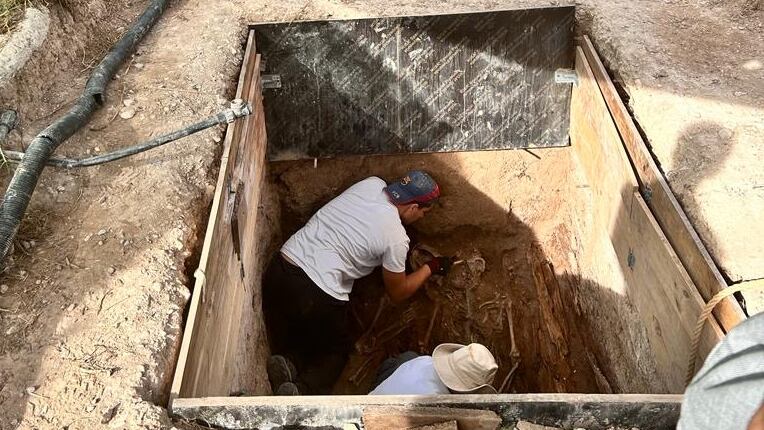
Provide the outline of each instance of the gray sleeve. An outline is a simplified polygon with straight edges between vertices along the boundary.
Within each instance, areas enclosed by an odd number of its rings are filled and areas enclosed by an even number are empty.
[[[764,402],[764,312],[749,318],[733,329],[711,352],[685,392],[678,426],[678,430],[731,429],[746,429],[751,418]]]

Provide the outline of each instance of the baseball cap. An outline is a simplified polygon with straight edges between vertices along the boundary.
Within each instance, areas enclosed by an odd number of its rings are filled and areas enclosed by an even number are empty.
[[[384,189],[394,203],[404,205],[404,204],[415,203],[428,205],[440,197],[439,185],[425,172],[420,170],[414,170],[409,172],[399,180],[390,184]]]

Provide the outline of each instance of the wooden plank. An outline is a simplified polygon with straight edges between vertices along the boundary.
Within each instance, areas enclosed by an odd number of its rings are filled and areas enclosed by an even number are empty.
[[[594,430],[637,427],[642,430],[664,430],[674,429],[678,419],[682,396],[678,395],[610,394],[531,394],[463,395],[456,394],[435,396],[282,396],[229,397],[178,399],[173,403],[172,412],[174,416],[191,421],[200,421],[209,426],[227,427],[235,420],[237,428],[271,428],[288,426],[341,427],[345,424],[361,425],[364,412],[368,407],[389,406],[420,407],[442,407],[492,411],[499,415],[503,427],[510,428],[521,419],[543,425]]]
[[[571,139],[573,147],[589,181],[593,196],[593,220],[594,224],[611,231],[623,200],[621,196],[629,197],[639,186],[627,157],[622,148],[619,134],[612,121],[606,105],[600,94],[591,69],[588,64],[581,48],[576,48],[576,70],[579,81],[573,88],[571,107]]]
[[[430,425],[455,420],[460,430],[494,430],[499,427],[502,421],[497,414],[491,411],[468,409],[433,407],[414,407],[387,406],[383,407],[366,407],[363,414],[364,429],[371,430],[405,429]]]
[[[582,47],[595,78],[622,139],[623,144],[637,173],[643,196],[650,196],[647,203],[662,229],[703,298],[707,301],[727,285],[703,243],[678,202],[653,158],[617,91],[589,38],[584,36]],[[746,317],[735,299],[731,297],[721,302],[714,311],[714,315],[724,330],[728,331]]]
[[[679,393],[684,392],[686,371],[689,363],[693,330],[705,304],[644,200],[638,192],[634,192],[631,200],[624,203],[612,235],[613,245],[627,281],[629,297],[644,321],[651,347],[655,355],[658,377],[664,381],[670,392]],[[699,355],[704,358],[724,334],[713,319],[706,326],[701,339]]]
[[[684,375],[689,364],[691,333],[703,306],[703,301],[684,268],[647,207],[639,194],[638,183],[616,127],[583,52],[578,47],[576,65],[579,82],[573,89],[571,113],[571,137],[572,145],[584,169],[594,200],[592,214],[594,228],[608,237],[618,258],[626,282],[628,294],[644,322],[659,374],[670,392],[683,392]],[[698,357],[704,357],[723,334],[714,320],[705,330]],[[640,255],[641,265],[633,265],[636,252]]]
[[[247,232],[252,230],[257,211],[252,212],[253,202],[258,201],[262,173],[265,148],[265,135],[262,104],[259,81],[259,56],[255,55],[254,32],[250,31],[236,95],[251,104],[254,111],[252,115],[237,121],[227,128],[219,174],[201,255],[187,320],[170,395],[170,406],[177,397],[185,397],[227,393],[234,367],[231,358],[238,342],[238,323],[243,307],[248,301],[244,300],[246,292],[245,281],[240,275],[242,263],[234,252],[230,225],[231,219],[230,204],[235,196],[231,190],[244,194],[242,200],[247,202],[238,209],[249,208],[252,216],[240,216],[239,223]],[[254,163],[244,174],[252,176],[245,178],[235,172],[237,164]]]
[[[516,424],[515,429],[518,430],[563,430],[558,427],[553,427],[543,426],[528,422],[524,421],[521,421]]]
[[[410,429],[413,430],[459,430],[458,423],[455,419],[451,421],[442,422],[429,425],[418,426]]]

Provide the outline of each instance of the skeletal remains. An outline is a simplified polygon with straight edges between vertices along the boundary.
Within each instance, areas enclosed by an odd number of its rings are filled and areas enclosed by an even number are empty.
[[[467,269],[463,299],[457,296],[457,291],[450,288],[438,288],[438,297],[434,297],[429,290],[428,295],[435,302],[424,337],[418,341],[419,353],[427,353],[435,322],[442,309],[441,301],[445,298],[450,305],[464,311],[466,315],[464,330],[466,338],[473,342],[472,324],[475,307],[472,303],[471,290],[479,284],[480,277],[486,268],[486,261],[477,254],[469,258],[455,261],[454,265],[466,264]],[[388,304],[388,298],[384,294],[380,299],[375,315],[366,331],[355,344],[356,352],[365,355],[377,351],[388,342],[394,339],[410,326],[417,314],[412,306],[406,309],[396,323],[387,326],[376,332],[375,330],[377,323]],[[509,388],[514,375],[520,364],[521,358],[516,343],[510,302],[505,295],[497,294],[494,298],[478,305],[476,311],[483,312],[481,323],[485,324],[491,313],[498,311],[497,325],[501,326],[504,314],[507,320],[511,345],[510,356],[512,365],[499,388],[500,393]],[[429,258],[439,255],[435,250],[424,245],[418,245],[412,251],[410,262],[415,269],[423,264]],[[365,378],[373,361],[371,354],[349,378],[350,382],[357,385]],[[453,321],[448,318],[441,318],[441,325],[448,331],[454,331]],[[444,286],[440,278],[437,287]]]

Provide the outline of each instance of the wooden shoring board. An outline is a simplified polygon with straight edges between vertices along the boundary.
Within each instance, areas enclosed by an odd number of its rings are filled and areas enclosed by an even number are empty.
[[[364,429],[369,430],[412,429],[445,422],[454,422],[454,428],[460,430],[496,430],[500,425],[502,420],[495,412],[482,410],[455,408],[396,406],[375,406],[364,409],[363,417]]]
[[[632,193],[638,189],[638,183],[627,157],[622,148],[619,134],[611,119],[606,105],[600,94],[591,70],[580,47],[576,51],[576,72],[578,76],[578,84],[574,85],[571,103],[571,135],[572,146],[583,168],[592,190],[594,200],[592,217],[594,225],[601,226],[609,233],[612,229],[623,201],[631,198]]]
[[[655,357],[658,376],[663,381],[670,392],[679,393],[684,392],[686,375],[691,353],[692,334],[705,303],[639,192],[634,192],[631,200],[622,206],[612,237],[612,241],[628,285],[628,295],[644,322],[650,344]],[[706,324],[702,333],[695,368],[699,369],[702,361],[724,335],[715,320]]]
[[[251,302],[245,297],[252,293],[252,280],[242,268],[253,267],[254,244],[239,240],[238,251],[234,243],[232,223],[238,226],[239,238],[254,237],[259,196],[264,174],[264,159],[266,140],[259,71],[260,56],[255,54],[254,32],[250,30],[236,96],[251,105],[254,113],[230,124],[226,132],[219,174],[195,282],[177,365],[171,389],[170,408],[178,397],[197,397],[213,395],[228,395],[227,390],[234,375],[235,364],[232,359],[239,342],[237,325],[245,305]]]
[[[638,428],[642,430],[668,430],[676,428],[682,395],[610,394],[519,394],[475,395],[452,394],[431,396],[396,395],[378,396],[273,396],[196,398],[192,399],[178,398],[173,406],[173,415],[189,421],[197,421],[216,428],[279,428],[287,426],[326,427],[341,428],[346,424],[361,425],[364,412],[369,408],[382,406],[459,408],[492,411],[498,414],[502,422],[502,428],[511,428],[520,420],[569,428],[586,428],[590,430],[602,430],[615,428]]]
[[[646,201],[655,217],[704,300],[708,301],[717,293],[728,286],[673,193],[647,147],[588,36],[583,37],[582,48],[622,139],[623,144],[636,171],[643,196],[650,196]],[[745,315],[734,297],[729,297],[720,302],[714,310],[714,315],[723,329],[728,331],[744,319]]]
[[[692,330],[704,305],[702,298],[658,225],[639,194],[638,183],[622,144],[620,137],[582,49],[577,48],[576,69],[579,83],[573,89],[571,112],[571,142],[587,177],[593,196],[592,220],[596,230],[608,237],[615,251],[627,284],[627,293],[644,323],[660,376],[670,392],[683,392],[683,381],[689,362]],[[698,358],[703,359],[723,334],[715,320],[708,324],[704,332]]]

